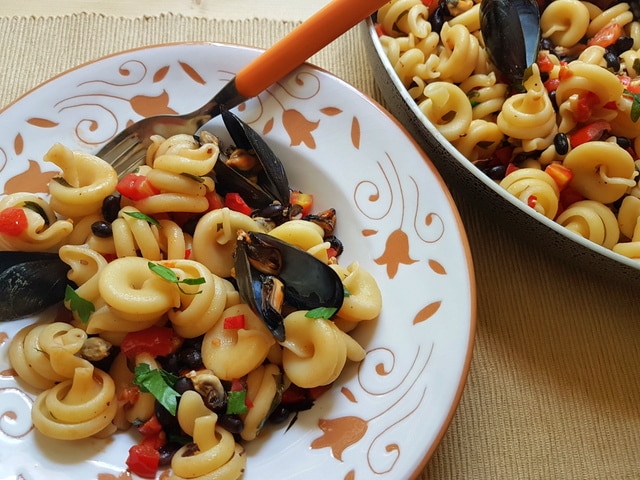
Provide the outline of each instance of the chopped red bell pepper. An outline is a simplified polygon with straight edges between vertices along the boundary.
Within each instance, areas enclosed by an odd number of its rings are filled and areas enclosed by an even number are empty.
[[[234,211],[247,215],[251,215],[252,210],[246,203],[238,193],[227,193],[224,198],[224,206]]]
[[[160,193],[160,190],[153,185],[146,176],[133,173],[129,173],[122,178],[116,186],[116,190],[122,195],[134,201],[138,201],[156,194]]]
[[[129,454],[126,463],[130,471],[143,478],[155,478],[158,470],[160,459],[160,452],[150,444],[144,442],[133,446],[129,450]]]
[[[378,37],[380,37],[384,35],[386,35],[386,33],[383,26],[380,23],[376,22],[374,26],[375,31]]]
[[[298,191],[293,191],[290,195],[290,203],[292,204],[299,205],[302,209],[302,215],[304,216],[309,214],[311,210],[313,203],[313,197],[311,194],[305,193]]]
[[[532,208],[535,208],[538,202],[537,196],[533,195],[530,195],[527,199],[527,205]]]
[[[578,129],[569,135],[569,141],[572,148],[574,148],[582,144],[590,141],[599,140],[603,134],[611,129],[609,122],[602,120],[598,120],[588,124]]]
[[[600,46],[606,48],[612,45],[622,36],[623,32],[622,26],[618,23],[611,23],[606,25],[592,37],[587,41],[587,46]]]
[[[28,228],[28,220],[24,211],[22,208],[14,207],[9,207],[0,211],[0,233],[12,236],[17,236],[23,233]]]
[[[245,328],[245,317],[243,313],[238,315],[230,316],[223,319],[223,329],[241,329]]]
[[[545,168],[545,172],[551,176],[558,187],[560,191],[566,188],[573,178],[573,174],[571,170],[561,164],[557,163],[551,163]]]
[[[127,333],[123,339],[120,347],[123,354],[128,358],[132,358],[141,353],[148,353],[154,356],[165,356],[175,351],[178,347],[180,343],[180,337],[176,334],[172,328],[166,327],[153,326],[140,331]]]

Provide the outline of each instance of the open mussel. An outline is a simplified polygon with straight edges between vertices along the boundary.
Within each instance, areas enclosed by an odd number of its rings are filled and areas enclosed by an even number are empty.
[[[214,176],[218,193],[222,195],[229,193],[238,193],[248,206],[258,212],[272,212],[259,216],[267,216],[274,219],[278,224],[291,217],[290,206],[290,197],[291,191],[286,173],[283,164],[259,134],[229,110],[222,109],[221,114],[224,124],[234,144],[232,151],[224,152],[214,166]]]
[[[264,321],[276,339],[281,342],[285,339],[282,308],[287,305],[300,310],[311,310],[322,307],[340,309],[344,299],[344,288],[338,274],[326,264],[305,251],[267,234],[255,232],[239,232],[235,256],[235,276],[241,297]]]
[[[39,312],[63,300],[68,282],[67,275],[70,267],[60,259],[57,253],[0,251],[0,321],[6,321],[25,317]]]
[[[480,19],[481,31],[489,58],[496,68],[505,75],[512,85],[520,85],[526,70],[536,61],[541,34],[540,25],[540,14],[537,0],[482,0],[480,7]]]

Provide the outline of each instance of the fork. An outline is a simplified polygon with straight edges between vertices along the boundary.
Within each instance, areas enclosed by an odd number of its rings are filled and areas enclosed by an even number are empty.
[[[257,95],[292,71],[339,36],[373,13],[390,0],[332,0],[327,5],[307,19],[288,34],[237,72],[233,78],[210,100],[196,110],[182,115],[159,115],[145,118],[136,122],[117,134],[95,154],[111,164],[121,177],[132,171],[144,162],[146,151],[151,142],[150,137],[156,133],[165,137],[180,133],[196,134],[204,124],[220,113],[221,107],[232,108]]]

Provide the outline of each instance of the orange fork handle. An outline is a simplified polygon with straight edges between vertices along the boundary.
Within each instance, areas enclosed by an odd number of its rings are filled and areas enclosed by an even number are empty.
[[[235,87],[237,92],[245,98],[251,98],[256,96],[299,66],[309,58],[338,37],[376,11],[390,0],[333,0],[309,18],[239,71],[235,77]]]

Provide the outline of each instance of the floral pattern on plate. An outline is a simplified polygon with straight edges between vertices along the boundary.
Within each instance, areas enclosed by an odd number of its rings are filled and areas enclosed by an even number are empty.
[[[447,189],[429,161],[398,123],[374,102],[339,79],[306,64],[261,94],[237,107],[238,114],[267,140],[286,165],[292,186],[314,194],[318,209],[336,207],[339,220],[337,233],[346,246],[341,264],[356,260],[374,274],[382,290],[384,306],[379,319],[360,326],[355,335],[368,351],[363,363],[348,367],[331,389],[310,411],[302,412],[290,429],[267,427],[259,439],[247,445],[248,463],[243,478],[319,479],[408,478],[417,475],[438,444],[457,406],[469,367],[475,327],[475,289],[471,259],[462,224]],[[68,71],[33,90],[0,112],[0,187],[4,193],[27,191],[44,193],[56,169],[42,161],[42,156],[55,141],[74,149],[93,151],[124,127],[144,115],[190,111],[210,97],[259,51],[247,48],[220,44],[175,44],[140,49],[113,55]],[[124,461],[135,434],[120,433],[107,440],[96,439],[80,442],[61,442],[45,438],[33,429],[29,412],[36,393],[16,380],[7,356],[12,335],[29,322],[50,320],[55,314],[55,308],[34,318],[0,324],[0,461],[6,474],[26,480],[78,477],[98,480],[131,478]],[[223,137],[220,121],[214,119],[208,127]]]

